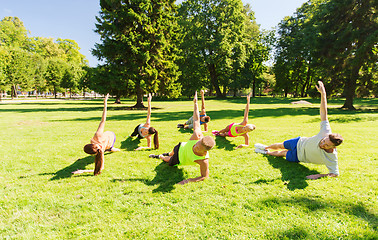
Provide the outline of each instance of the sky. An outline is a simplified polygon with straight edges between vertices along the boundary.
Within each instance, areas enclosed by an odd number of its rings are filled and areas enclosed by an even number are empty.
[[[30,31],[29,37],[43,37],[56,39],[58,38],[75,40],[78,44],[80,48],[80,52],[87,57],[90,67],[95,67],[99,63],[95,57],[91,55],[91,51],[94,47],[95,43],[100,43],[100,36],[94,32],[96,20],[95,18],[100,11],[99,0],[19,0],[0,0],[0,19],[9,16],[20,18],[27,30]],[[243,4],[250,4],[252,9],[255,13],[256,20],[262,29],[270,30],[274,27],[286,16],[290,16],[307,0],[242,0]]]

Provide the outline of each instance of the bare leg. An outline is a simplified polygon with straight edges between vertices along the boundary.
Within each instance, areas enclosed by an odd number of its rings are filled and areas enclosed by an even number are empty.
[[[266,150],[271,149],[285,149],[284,144],[282,143],[277,143],[270,145],[265,148]]]
[[[275,151],[269,152],[268,150],[267,154],[272,156],[281,157],[286,157],[286,155],[288,151],[289,150],[283,150],[281,151]]]
[[[229,128],[229,124],[227,127],[219,131],[219,136],[225,137],[228,136],[228,133],[230,129]]]
[[[167,156],[159,155],[159,158],[163,160],[165,162],[169,162],[169,161],[171,158],[171,156]]]
[[[116,152],[120,151],[120,149],[112,147],[110,150],[112,151],[110,152]]]

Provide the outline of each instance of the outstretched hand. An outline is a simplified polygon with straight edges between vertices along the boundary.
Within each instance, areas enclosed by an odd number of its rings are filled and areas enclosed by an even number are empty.
[[[148,98],[148,102],[151,102],[152,98],[151,94],[149,92]]]
[[[204,97],[204,90],[202,90],[200,92],[202,97],[203,95]]]
[[[325,93],[325,89],[324,85],[322,81],[318,81],[319,86],[315,85],[317,89],[321,94],[324,93]]]
[[[248,101],[249,100],[252,94],[252,92],[250,92],[247,96]]]
[[[197,91],[195,91],[195,93],[193,101],[195,103],[197,103]]]

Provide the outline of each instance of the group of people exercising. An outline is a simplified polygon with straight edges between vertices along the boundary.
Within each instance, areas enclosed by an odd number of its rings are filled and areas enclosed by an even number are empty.
[[[342,136],[331,132],[330,126],[327,115],[327,101],[325,88],[322,82],[318,81],[317,90],[321,93],[320,115],[321,119],[320,132],[316,135],[312,137],[299,137],[270,145],[265,145],[258,143],[254,144],[256,153],[266,154],[279,157],[285,157],[287,161],[294,162],[302,162],[326,165],[329,170],[329,174],[318,174],[306,176],[309,179],[315,179],[326,176],[335,177],[339,175],[336,146],[340,145],[343,141]],[[204,91],[201,89],[201,94],[202,106],[200,113],[198,109],[197,96],[196,91],[193,100],[194,103],[193,116],[183,124],[178,124],[177,128],[193,129],[193,133],[187,142],[181,142],[176,145],[171,152],[157,155],[153,154],[148,156],[152,158],[158,158],[169,164],[170,166],[199,164],[201,177],[185,179],[177,184],[201,181],[209,177],[209,152],[215,145],[215,141],[213,137],[209,136],[204,136],[200,125],[204,125],[205,132],[207,132],[210,118],[206,113],[204,95]],[[121,150],[114,147],[116,139],[115,133],[108,131],[104,131],[107,109],[107,101],[110,94],[106,94],[104,101],[104,107],[101,122],[90,143],[84,146],[84,151],[88,154],[95,155],[95,170],[78,170],[72,173],[77,174],[88,172],[94,172],[94,176],[100,174],[104,167],[104,154],[106,151],[115,152]],[[251,94],[248,94],[243,120],[240,124],[232,123],[221,130],[212,132],[213,136],[230,137],[236,137],[241,136],[245,139],[244,144],[240,144],[236,149],[249,146],[249,137],[248,133],[256,129],[256,125],[248,124],[248,116]],[[148,96],[148,109],[146,122],[136,126],[131,136],[147,140],[147,147],[137,147],[135,150],[141,150],[147,148],[151,148],[151,139],[153,134],[154,148],[159,149],[158,131],[151,126],[151,93]]]

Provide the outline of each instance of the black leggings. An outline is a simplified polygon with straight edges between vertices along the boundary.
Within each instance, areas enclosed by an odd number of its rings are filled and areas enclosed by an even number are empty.
[[[144,138],[140,135],[138,130],[140,125],[137,125],[134,130],[132,134],[130,135],[133,137],[138,136],[139,140],[140,139]]]

